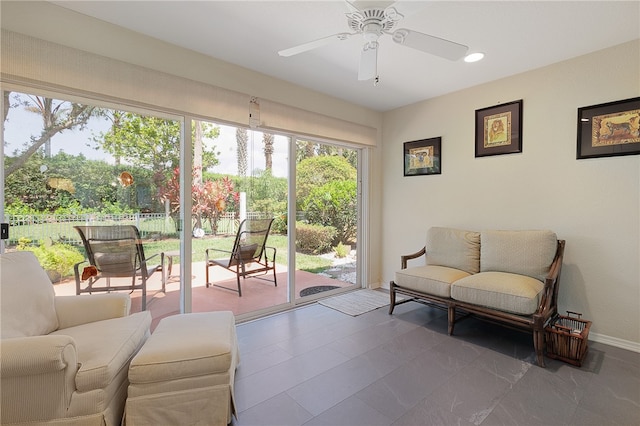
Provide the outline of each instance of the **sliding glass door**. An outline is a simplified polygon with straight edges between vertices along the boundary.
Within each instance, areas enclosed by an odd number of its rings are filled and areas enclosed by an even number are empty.
[[[295,247],[296,251],[295,297],[299,300],[314,299],[357,287],[359,283],[359,271],[357,254],[359,217],[358,164],[358,151],[350,148],[307,140],[298,139],[296,145],[296,181],[295,185],[296,211],[295,227],[296,231]]]
[[[5,90],[3,94],[4,190],[3,204],[5,219],[10,225],[9,239],[5,241],[5,250],[31,250],[49,274],[57,294],[75,294],[76,284],[74,266],[86,257],[86,250],[74,226],[106,226],[133,225],[139,230],[146,258],[160,265],[163,254],[179,249],[179,204],[175,196],[177,184],[175,172],[179,165],[182,124],[181,119],[144,111],[134,111],[98,105],[92,102],[69,99],[62,96],[21,90]],[[146,309],[152,309],[157,300],[164,299],[163,309],[154,311],[157,317],[180,311],[178,299],[172,299],[167,287],[163,290],[163,273],[154,273],[147,282]],[[142,309],[142,291],[132,291],[132,311]],[[88,264],[78,265],[79,273]]]
[[[250,129],[202,121],[195,121],[193,188],[193,272],[192,289],[193,311],[232,310],[237,316],[252,317],[289,303],[287,268],[288,237],[287,233],[289,137]],[[250,240],[250,223],[262,225],[266,235],[265,252],[256,260],[276,268],[237,277],[245,266],[248,271],[261,268],[249,262],[245,265],[238,262],[235,256],[256,254],[262,247],[253,247]],[[198,148],[202,144],[211,143],[215,158],[199,158]],[[242,251],[235,250],[241,245]]]
[[[359,250],[361,153],[358,149],[254,129],[159,113],[155,111],[118,107],[107,103],[18,88],[3,91],[3,179],[5,220],[11,224],[6,250],[32,250],[50,275],[57,294],[75,294],[75,265],[87,256],[75,225],[133,225],[138,228],[147,258],[163,259],[163,270],[149,278],[146,303],[156,322],[162,317],[186,311],[232,310],[240,319],[254,317],[360,286]],[[244,220],[267,219],[270,225],[266,243],[275,272],[238,278],[230,255]],[[133,311],[142,309],[141,292],[132,291]],[[206,261],[226,258],[227,269]]]

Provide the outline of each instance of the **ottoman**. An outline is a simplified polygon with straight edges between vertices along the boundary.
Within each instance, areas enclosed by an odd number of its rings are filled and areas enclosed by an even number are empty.
[[[155,330],[132,360],[128,372],[129,384],[125,412],[125,424],[129,426],[149,425],[225,425],[231,422],[231,416],[236,415],[233,392],[235,371],[239,360],[239,353],[235,328],[235,317],[231,311],[182,314],[163,318]]]

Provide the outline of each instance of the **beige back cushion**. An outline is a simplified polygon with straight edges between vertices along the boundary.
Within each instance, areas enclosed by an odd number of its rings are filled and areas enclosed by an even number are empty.
[[[450,228],[438,227],[432,227],[427,232],[426,248],[427,252],[426,261],[428,265],[432,265],[443,266],[461,270],[473,274],[479,272],[480,266],[480,233],[469,231]]]
[[[0,278],[1,338],[24,337],[48,334],[58,328],[58,323],[54,301],[54,288],[46,273],[42,268],[34,254],[28,251],[19,251],[0,254]]]
[[[528,276],[543,281],[548,273],[557,249],[557,237],[554,232],[547,230],[532,230],[530,231],[482,231],[481,236],[481,262],[480,267],[482,272],[493,271],[506,272]]]

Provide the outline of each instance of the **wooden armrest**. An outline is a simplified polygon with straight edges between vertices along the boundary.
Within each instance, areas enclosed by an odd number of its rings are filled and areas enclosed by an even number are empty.
[[[565,243],[565,240],[558,240],[558,245],[555,257],[552,263],[548,274],[544,281],[544,287],[543,292],[538,309],[538,312],[542,313],[548,316],[554,313],[557,309],[558,280],[562,266]]]
[[[401,256],[401,269],[406,269],[408,260],[419,258],[421,256],[426,254],[426,246],[419,251],[411,254]]]

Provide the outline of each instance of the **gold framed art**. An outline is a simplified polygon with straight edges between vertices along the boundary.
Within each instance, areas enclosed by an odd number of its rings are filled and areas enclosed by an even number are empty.
[[[441,137],[418,140],[404,143],[404,176],[430,175],[435,174],[441,174]]]
[[[640,154],[640,97],[578,108],[577,131],[577,159],[630,155]]]
[[[522,152],[522,100],[516,101],[476,110],[476,117],[475,126],[476,131],[475,140],[475,157],[479,157]]]

